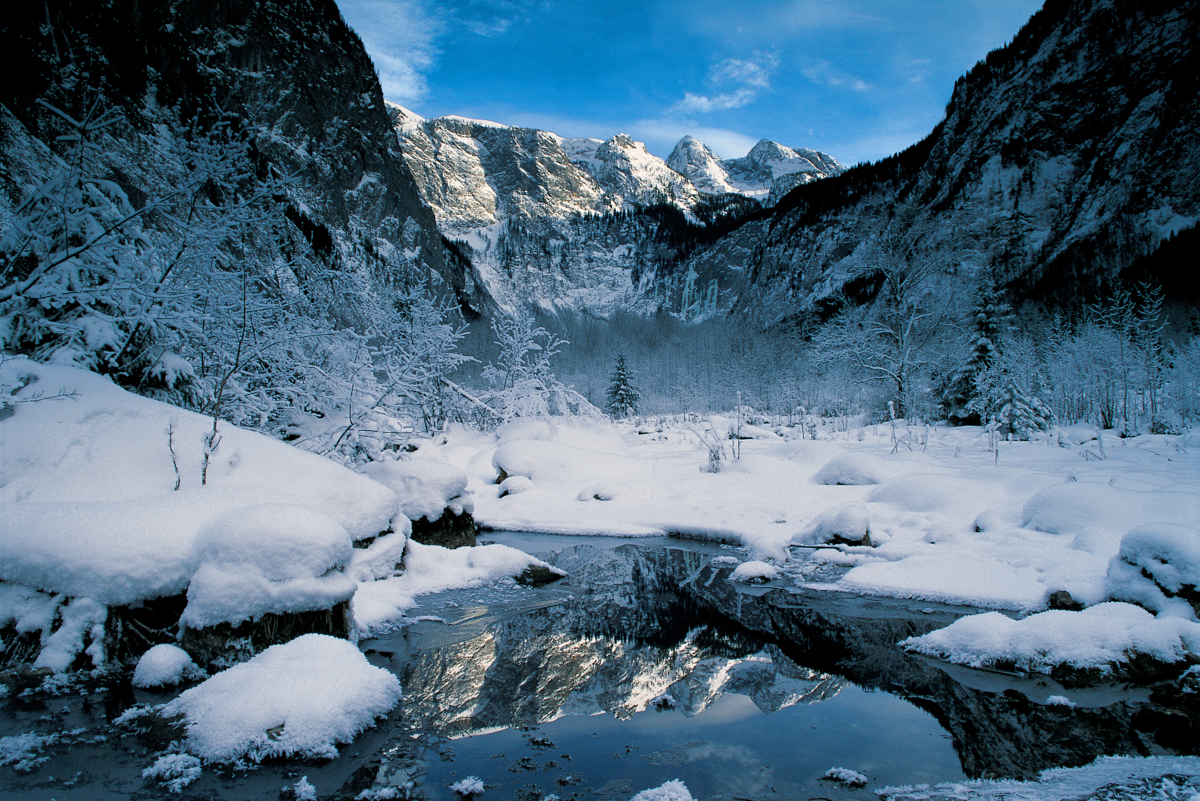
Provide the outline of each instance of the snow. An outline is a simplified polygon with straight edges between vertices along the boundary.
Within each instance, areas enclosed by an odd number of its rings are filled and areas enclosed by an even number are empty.
[[[207,673],[196,665],[186,651],[176,646],[168,644],[158,644],[146,651],[139,659],[132,678],[133,687],[150,688],[178,685],[182,682],[206,677]]]
[[[965,617],[944,628],[919,637],[907,638],[900,645],[914,652],[978,668],[1011,665],[1023,671],[1047,673],[1060,664],[1083,669],[1093,668],[1108,673],[1141,654],[1168,664],[1200,656],[1200,623],[1176,618],[1156,617],[1142,608],[1122,602],[1105,602],[1077,612],[1054,610],[1034,614],[1018,621],[996,611]]]
[[[1113,792],[1111,798],[1195,798],[1200,771],[1200,757],[1101,757],[1088,766],[1073,768],[1059,768],[1043,771],[1036,781],[986,779],[933,785],[886,787],[874,791],[884,801],[1052,801],[1091,798],[1104,787],[1114,791],[1119,787],[1129,787],[1134,793]],[[1147,792],[1142,785],[1147,781],[1160,780],[1164,777],[1184,777],[1191,787],[1179,787],[1170,779],[1174,793]]]
[[[1132,528],[1121,540],[1118,554],[1111,560],[1109,570],[1109,591],[1112,596],[1138,602],[1156,611],[1175,609],[1186,616],[1190,607],[1185,601],[1170,598],[1184,590],[1193,591],[1200,586],[1200,531],[1193,527],[1167,523],[1154,523]]]
[[[424,518],[432,522],[438,520],[446,508],[450,508],[457,514],[473,512],[473,503],[466,489],[468,479],[464,472],[446,463],[427,459],[414,458],[402,460],[369,463],[363,469],[364,474],[393,490],[399,498],[403,514],[410,520]]]
[[[832,767],[821,778],[846,784],[851,787],[865,787],[869,781],[863,773],[840,767]]]
[[[450,785],[448,789],[462,797],[466,798],[470,798],[483,793],[485,788],[483,782],[476,776],[469,776],[461,780]]]
[[[657,787],[641,791],[631,798],[630,801],[693,801],[693,796],[681,780],[671,780]]]
[[[45,620],[57,610],[64,624],[44,640],[37,664],[65,671],[85,647],[96,665],[102,660],[102,631],[108,608],[188,592],[187,624],[197,626],[256,617],[267,612],[327,608],[352,596],[355,585],[338,570],[350,559],[351,541],[373,537],[394,525],[405,527],[394,492],[325,458],[290,447],[271,438],[220,423],[220,440],[207,467],[206,484],[201,486],[204,439],[212,430],[211,418],[126,392],[101,376],[67,367],[37,364],[23,358],[0,358],[0,385],[12,393],[11,414],[0,420],[0,506],[0,614],[15,622],[19,630],[49,630]]]
[[[349,742],[397,704],[401,696],[399,681],[390,672],[370,665],[360,651],[349,642],[325,635],[307,634],[284,644],[272,646],[248,661],[222,671],[168,703],[161,712],[165,717],[181,714],[186,716],[185,750],[207,762],[231,762],[243,758],[258,762],[269,757],[333,758],[337,744]]]
[[[778,577],[779,571],[777,567],[762,561],[750,561],[739,565],[730,576],[731,581],[748,583],[769,581]]]
[[[404,574],[359,584],[351,606],[356,626],[364,637],[381,633],[398,625],[408,610],[415,606],[417,596],[457,588],[470,588],[501,579],[515,577],[532,565],[544,566],[557,573],[563,572],[517,549],[497,544],[455,549],[426,545],[410,541],[405,551]]]
[[[142,771],[142,777],[147,779],[156,780],[163,784],[169,792],[177,794],[182,792],[183,788],[198,778],[202,772],[201,760],[189,754],[166,754],[159,757],[154,764]]]
[[[726,451],[719,473],[707,473],[707,450],[698,433],[706,424],[657,422],[653,436],[639,436],[637,424],[518,423],[488,433],[453,427],[417,448],[419,457],[453,465],[466,473],[477,520],[484,528],[580,535],[659,536],[674,534],[720,540],[747,547],[749,559],[774,563],[801,585],[802,564],[810,558],[843,564],[850,569],[813,587],[1032,612],[1044,609],[1050,593],[1064,589],[1085,605],[1115,598],[1109,568],[1127,532],[1151,524],[1200,529],[1200,451],[1176,446],[1176,438],[1160,435],[1105,439],[1102,459],[1094,428],[1072,426],[1033,442],[1002,442],[995,451],[982,428],[872,426],[835,431],[822,425],[814,442],[799,428],[796,435],[743,440],[738,461]],[[813,551],[788,546],[860,539],[869,530],[873,548]],[[713,418],[707,428],[728,431],[729,419]],[[1186,557],[1176,547],[1171,563]],[[502,467],[509,478],[497,485]]]

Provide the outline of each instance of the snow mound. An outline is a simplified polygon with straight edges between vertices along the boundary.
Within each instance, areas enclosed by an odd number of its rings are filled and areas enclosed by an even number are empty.
[[[176,646],[168,644],[159,644],[151,648],[142,655],[137,664],[132,679],[133,686],[141,688],[151,688],[177,685],[184,681],[204,678],[208,674],[196,665],[186,651]]]
[[[269,612],[290,612],[329,609],[353,596],[356,584],[339,570],[350,560],[352,549],[349,533],[337,522],[313,510],[278,504],[265,504],[229,512],[214,519],[197,535],[196,548],[200,563],[188,589],[188,602],[180,623],[197,629],[227,621],[234,623],[259,617]]]
[[[826,485],[868,485],[880,483],[888,474],[885,463],[877,457],[862,452],[846,452],[830,460],[813,477],[814,483]]]
[[[411,520],[424,518],[432,522],[439,520],[445,509],[450,508],[453,513],[473,512],[473,502],[466,490],[468,477],[463,471],[447,463],[423,458],[413,458],[402,460],[370,463],[363,467],[363,472],[369,477],[393,490],[399,499],[401,512]]]
[[[1120,489],[1109,483],[1069,482],[1047,488],[1037,493],[1026,502],[1022,517],[1022,526],[1050,533],[1075,536],[1073,547],[1107,557],[1118,551],[1122,534],[1149,521],[1200,526],[1200,495],[1192,492],[1157,492]]]
[[[778,568],[768,563],[760,561],[751,561],[739,565],[730,576],[730,581],[749,583],[769,581],[779,576]]]
[[[641,791],[630,799],[630,801],[693,801],[693,797],[682,781],[678,780],[671,780],[657,787]]]
[[[371,581],[395,575],[400,569],[407,543],[409,531],[403,531],[384,535],[373,541],[367,548],[355,548],[345,571],[346,575],[358,582]]]
[[[870,512],[864,504],[856,503],[849,503],[836,506],[821,513],[799,534],[792,538],[793,544],[818,544],[843,542],[853,544],[871,544],[870,533]]]
[[[591,485],[607,481],[626,482],[648,481],[651,476],[650,466],[645,462],[626,455],[589,450],[566,444],[539,440],[517,440],[500,445],[493,455],[492,464],[505,480],[513,476],[525,476],[539,486],[562,484]]]
[[[1105,602],[1079,612],[1055,610],[1038,613],[1018,621],[996,612],[965,617],[948,626],[925,635],[906,639],[899,644],[908,650],[976,668],[1011,666],[1024,671],[1047,673],[1059,665],[1083,669],[1094,668],[1107,675],[1137,655],[1144,655],[1165,663],[1175,663],[1200,654],[1200,623],[1174,618],[1157,618],[1140,607],[1118,602]]]
[[[402,694],[398,680],[388,671],[372,666],[353,644],[327,635],[311,634],[271,647],[246,662],[227,669],[183,693],[163,708],[163,717],[183,714],[186,718],[185,749],[190,753],[208,762],[231,762],[244,758],[258,763],[268,757],[334,758],[337,744],[349,742],[397,704]]]
[[[1200,600],[1197,590],[1200,585],[1200,531],[1191,527],[1167,523],[1155,523],[1134,528],[1122,537],[1119,553],[1110,561],[1107,584],[1110,597],[1135,602],[1160,612],[1171,610],[1173,614],[1190,617],[1196,614],[1190,601]],[[1182,594],[1187,599],[1175,597]]]

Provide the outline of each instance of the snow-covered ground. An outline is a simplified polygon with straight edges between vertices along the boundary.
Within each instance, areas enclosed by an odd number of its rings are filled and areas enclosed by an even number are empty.
[[[1178,533],[1173,552],[1182,561],[1195,559],[1186,542],[1200,536],[1200,434],[1122,439],[1084,427],[1056,431],[1037,442],[1002,442],[992,451],[985,431],[975,428],[816,425],[815,441],[801,428],[744,427],[739,459],[732,461],[726,439],[720,473],[708,473],[707,429],[725,435],[735,420],[715,418],[702,423],[610,427],[586,422],[515,422],[489,434],[453,428],[418,450],[421,457],[453,463],[468,474],[477,522],[492,529],[636,536],[672,534],[721,539],[748,546],[752,557],[786,568],[810,557],[850,567],[829,589],[971,604],[991,608],[1028,611],[1044,608],[1051,592],[1065,590],[1084,605],[1099,603],[1115,592],[1134,593],[1129,576],[1110,576],[1110,565],[1126,534],[1156,523]],[[833,540],[861,541],[867,532],[875,547],[845,545],[815,550],[788,547]]]

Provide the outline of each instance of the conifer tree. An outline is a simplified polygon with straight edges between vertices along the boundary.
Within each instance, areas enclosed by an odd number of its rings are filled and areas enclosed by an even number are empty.
[[[943,397],[949,409],[949,420],[961,424],[977,424],[983,420],[979,390],[981,378],[995,366],[1001,355],[1002,341],[1009,326],[1012,314],[994,275],[990,274],[981,283],[977,290],[971,317],[972,330],[970,342],[971,352],[965,364],[954,373]]]
[[[620,354],[617,358],[613,374],[610,379],[605,410],[613,417],[626,417],[637,414],[640,394],[633,382],[633,375],[627,368],[624,355]]]

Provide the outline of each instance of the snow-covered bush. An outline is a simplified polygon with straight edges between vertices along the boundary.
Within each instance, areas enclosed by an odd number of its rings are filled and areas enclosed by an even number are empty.
[[[506,422],[515,418],[576,415],[597,418],[603,414],[574,389],[566,387],[555,378],[550,366],[551,360],[567,342],[537,325],[524,315],[511,318],[498,318],[492,321],[492,328],[499,347],[499,359],[485,367],[482,375],[489,385],[485,405],[495,414],[492,423]]]

